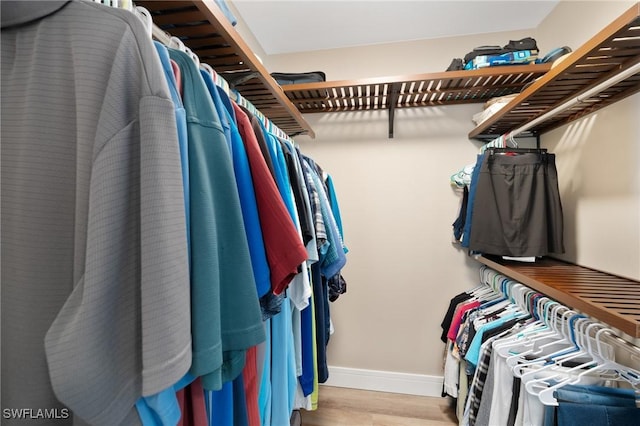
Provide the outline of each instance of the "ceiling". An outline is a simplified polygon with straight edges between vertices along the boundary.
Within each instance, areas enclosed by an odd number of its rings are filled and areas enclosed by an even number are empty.
[[[231,0],[240,15],[268,55],[395,42],[487,33],[492,32],[533,29],[537,27],[559,1],[540,0],[532,1],[522,0],[499,1],[469,0],[463,1],[405,0]]]

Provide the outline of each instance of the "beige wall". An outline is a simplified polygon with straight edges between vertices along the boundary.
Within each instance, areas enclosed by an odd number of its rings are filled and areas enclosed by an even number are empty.
[[[395,139],[387,139],[387,112],[366,112],[305,115],[316,133],[316,138],[296,137],[302,149],[333,175],[343,215],[349,263],[343,272],[348,282],[348,293],[331,306],[336,329],[329,346],[329,363],[334,366],[442,376],[442,347],[439,324],[451,296],[476,284],[478,265],[451,244],[451,225],[457,214],[460,197],[449,185],[449,176],[466,164],[474,162],[479,143],[467,140],[467,132],[472,128],[471,115],[481,109],[476,105],[399,110],[396,114]],[[544,145],[557,153],[560,183],[565,211],[567,257],[579,263],[640,279],[640,179],[640,126],[638,120],[639,94],[577,122],[543,136]],[[631,2],[583,2],[567,1],[560,4],[537,30],[363,47],[263,57],[267,70],[289,72],[323,70],[331,80],[443,71],[452,59],[481,44],[504,44],[504,40],[535,36],[542,53],[565,44],[575,48],[621,13]]]
[[[551,13],[537,28],[537,40],[539,45],[560,47],[566,45],[575,50],[609,24],[635,3],[634,1],[609,0],[594,1],[590,0],[581,1],[571,0],[561,0]]]
[[[290,54],[271,55],[266,58],[265,63],[270,72],[300,72],[321,70],[325,72],[328,80],[345,80],[363,78],[445,71],[454,57],[462,57],[476,46],[483,45],[504,45],[511,39],[519,39],[532,35],[532,30],[507,32],[427,40],[385,44],[329,50],[323,50]]]
[[[451,224],[457,215],[460,196],[449,186],[449,177],[473,158],[478,148],[467,140],[466,134],[472,128],[469,118],[477,109],[473,106],[402,110],[397,112],[395,139],[387,139],[387,112],[320,114],[307,116],[317,135],[315,140],[296,138],[304,152],[316,159],[334,178],[345,229],[345,239],[349,249],[348,264],[343,273],[348,283],[348,292],[332,305],[332,317],[336,329],[329,346],[329,363],[334,366],[433,375],[442,375],[442,353],[444,346],[439,340],[439,325],[451,296],[469,288],[477,279],[477,264],[451,245]]]
[[[473,127],[471,116],[481,109],[481,105],[457,106],[396,110],[395,137],[388,140],[388,115],[386,111],[304,115],[316,133],[316,138],[296,137],[302,150],[314,158],[333,176],[341,207],[349,253],[344,275],[348,283],[348,293],[331,306],[336,330],[329,345],[328,359],[331,366],[442,376],[444,344],[440,342],[440,323],[452,296],[477,284],[479,265],[461,250],[452,246],[452,224],[458,213],[461,194],[453,191],[448,178],[467,164],[474,162],[480,143],[469,141],[467,134]],[[509,40],[532,35],[531,31],[476,36],[371,46],[265,57],[268,70],[288,71],[323,70],[331,80],[444,71],[453,57],[462,56],[475,46],[486,44],[504,44]]]

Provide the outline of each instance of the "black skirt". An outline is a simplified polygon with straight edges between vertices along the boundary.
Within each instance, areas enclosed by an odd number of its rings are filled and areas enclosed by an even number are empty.
[[[469,245],[470,250],[489,254],[524,257],[529,256],[542,256],[552,253],[563,253],[563,217],[558,185],[558,180],[554,153],[526,153],[514,155],[493,154],[485,156],[478,178],[474,202]]]

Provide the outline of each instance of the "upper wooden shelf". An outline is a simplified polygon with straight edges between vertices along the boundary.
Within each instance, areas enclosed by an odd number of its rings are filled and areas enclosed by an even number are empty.
[[[144,7],[151,12],[155,24],[170,35],[177,37],[199,57],[201,62],[211,65],[216,72],[231,83],[237,82],[233,86],[240,94],[254,105],[277,126],[289,135],[307,134],[315,138],[315,133],[295,106],[291,103],[282,90],[228,20],[213,0],[171,1],[136,1],[136,5]],[[237,81],[238,72],[244,76],[243,81]]]
[[[456,71],[364,79],[299,84],[282,86],[285,94],[302,113],[354,111],[389,109],[389,136],[393,137],[393,115],[396,108],[420,107],[469,103],[481,103],[491,98],[519,92],[526,85],[550,70],[551,64],[504,66],[465,71]]]
[[[523,91],[501,110],[470,132],[469,138],[488,139],[504,134],[529,122],[569,100],[640,62],[640,3],[637,3],[622,15],[555,66],[546,74]],[[618,101],[640,90],[640,73],[636,73],[592,97],[533,126],[528,132],[532,135],[539,135]]]
[[[532,264],[513,261],[506,261],[497,257],[477,256],[478,261],[503,274],[570,307],[578,310],[624,332],[634,338],[640,337],[640,282],[550,258],[544,258]]]

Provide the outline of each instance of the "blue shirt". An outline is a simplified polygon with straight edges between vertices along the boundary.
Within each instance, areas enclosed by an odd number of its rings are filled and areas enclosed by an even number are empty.
[[[191,374],[202,377],[203,388],[210,390],[219,390],[224,382],[232,379],[241,373],[244,363],[244,350],[264,340],[264,332],[240,203],[232,162],[232,158],[217,111],[202,76],[189,56],[182,52],[170,48],[169,54],[181,68],[183,80],[183,101],[187,115],[191,221],[191,285],[192,343],[193,353]]]
[[[187,232],[187,238],[188,244],[190,239],[189,225],[189,193],[189,171],[186,114],[176,83],[167,48],[162,44],[158,42],[154,42],[157,51],[161,62],[170,91],[171,97],[174,104],[179,146],[182,171],[184,194]]]
[[[268,410],[269,422],[263,425],[288,425],[293,407],[297,385],[297,380],[295,360],[295,352],[292,328],[292,318],[291,303],[285,299],[281,307],[281,312],[271,318],[270,322],[271,336],[271,358],[270,362],[271,380],[266,386],[270,386],[270,410]],[[293,222],[296,223],[296,209],[291,191],[291,185],[285,159],[281,146],[275,137],[266,131],[260,122],[274,165],[274,169],[277,186]]]
[[[271,351],[271,324],[272,318],[265,321],[266,338],[265,347],[265,353],[262,376],[259,378],[260,382],[259,388],[258,401],[262,426],[272,426],[271,417],[272,410],[271,407],[272,396],[271,381]]]
[[[174,104],[180,155],[182,171],[182,181],[184,193],[187,244],[187,248],[190,252],[189,197],[189,170],[186,119],[186,114],[176,83],[170,61],[168,50],[164,45],[158,42],[154,42],[168,85],[172,100]],[[179,404],[176,397],[176,387],[172,386],[154,395],[141,398],[135,403],[140,418],[143,425],[148,426],[170,424],[176,424],[181,416]]]
[[[478,178],[479,178],[480,170],[486,154],[478,154],[476,163],[472,173],[469,188],[466,217],[463,232],[461,244],[464,247],[468,248],[470,236],[473,211],[473,203],[474,205]]]
[[[483,325],[477,330],[469,347],[465,356],[465,359],[473,365],[475,366],[478,364],[480,355],[480,348],[482,344],[482,338],[485,332],[495,328],[503,324],[509,320],[515,318],[518,314],[513,313],[505,315],[505,316],[490,322]]]
[[[344,234],[341,216],[339,205],[333,181],[331,176],[327,174],[326,181],[327,188],[328,190],[327,194],[329,199],[330,205],[341,239],[344,244]],[[343,246],[344,252],[348,254],[348,249]]]
[[[293,407],[297,382],[292,324],[292,318],[291,303],[285,299],[280,313],[271,318],[271,331],[272,337],[271,348],[272,352],[271,357],[271,422],[266,425],[287,425],[289,421]]]
[[[205,391],[205,404],[207,411],[208,422],[209,426],[234,426],[233,406],[234,402],[233,391],[233,382],[225,382],[221,389],[216,391]]]
[[[228,128],[225,134],[229,139],[229,145],[231,149],[234,172],[239,195],[246,236],[248,241],[252,267],[258,296],[261,297],[271,290],[270,278],[270,272],[264,244],[253,182],[247,154],[241,137],[234,119],[231,115],[217,87],[208,73],[201,71],[220,117],[224,118],[223,122]],[[223,93],[228,101],[228,96]]]

